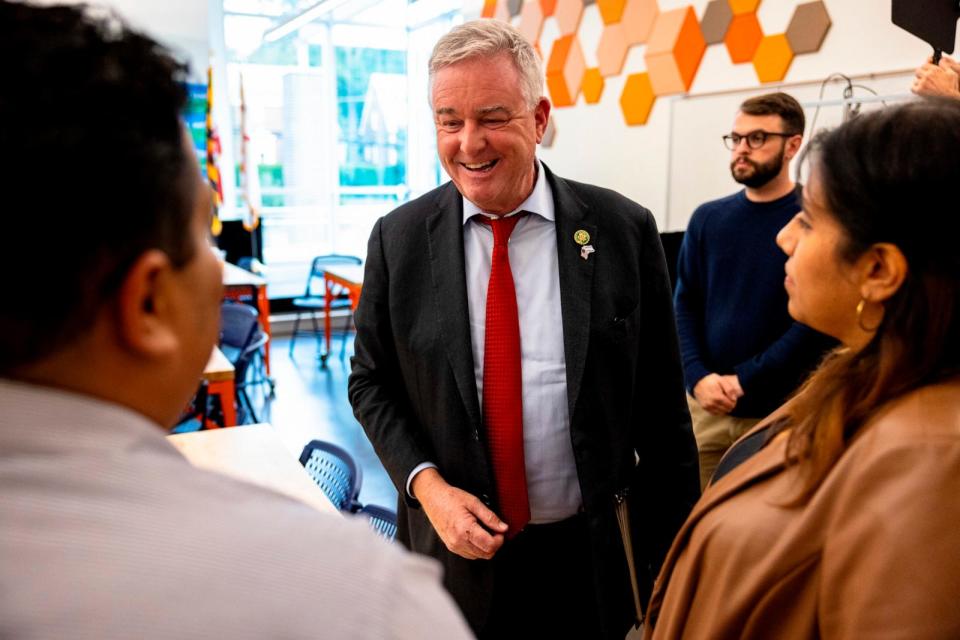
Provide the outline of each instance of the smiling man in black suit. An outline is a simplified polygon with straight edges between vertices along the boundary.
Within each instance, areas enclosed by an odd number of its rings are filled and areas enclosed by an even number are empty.
[[[637,615],[616,514],[618,500],[627,495],[632,515],[632,547],[642,594],[648,590],[671,539],[699,494],[696,451],[685,400],[667,270],[653,215],[615,192],[559,178],[535,157],[550,114],[540,62],[531,46],[509,24],[484,20],[458,26],[438,41],[430,61],[431,98],[440,160],[452,181],[378,220],[371,235],[357,323],[356,353],[349,385],[353,408],[400,493],[398,538],[412,549],[438,558],[446,567],[445,583],[480,637],[548,636],[622,638]]]

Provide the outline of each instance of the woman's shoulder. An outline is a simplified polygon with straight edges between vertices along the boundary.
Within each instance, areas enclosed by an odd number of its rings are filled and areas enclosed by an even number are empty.
[[[881,409],[854,440],[854,445],[858,440],[884,442],[894,445],[905,441],[920,443],[931,440],[955,440],[960,442],[960,376],[955,376],[948,380],[916,389],[893,401]]]

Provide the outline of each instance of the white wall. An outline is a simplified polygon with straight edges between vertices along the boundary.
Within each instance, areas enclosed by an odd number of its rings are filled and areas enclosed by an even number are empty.
[[[575,107],[554,110],[558,132],[553,148],[540,150],[542,159],[561,175],[613,188],[652,209],[662,230],[683,229],[693,208],[699,203],[734,191],[739,187],[729,178],[728,155],[719,137],[729,131],[736,107],[746,97],[783,87],[807,106],[808,122],[812,115],[822,79],[839,71],[883,94],[907,94],[913,70],[931,51],[928,46],[890,23],[890,0],[824,0],[833,23],[820,52],[795,57],[782,85],[760,85],[751,64],[733,65],[723,44],[708,46],[689,95],[658,98],[646,126],[625,126],[618,102],[627,74],[645,70],[642,45],[631,49],[622,75],[608,79],[599,105],[587,105],[581,96]],[[758,15],[764,33],[783,33],[795,6],[804,0],[763,0]],[[602,27],[597,5],[587,6],[579,32],[589,67],[596,65],[595,51]],[[548,18],[540,44],[547,57],[557,30],[554,18]],[[817,125],[840,121],[840,106],[823,107]],[[823,98],[840,99],[843,86],[830,83]],[[660,0],[661,11],[691,4],[677,0]],[[702,16],[706,0],[692,2],[698,16]]]

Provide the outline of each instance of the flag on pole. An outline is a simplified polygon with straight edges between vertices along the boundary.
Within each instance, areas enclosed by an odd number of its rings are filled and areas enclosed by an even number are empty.
[[[222,224],[219,217],[219,210],[223,203],[223,194],[221,178],[218,166],[218,162],[221,151],[219,136],[213,121],[213,73],[212,64],[208,68],[207,81],[206,126],[206,169],[207,177],[213,192],[213,213],[211,225],[211,231],[214,236],[219,236],[222,230]]]
[[[246,104],[242,73],[240,79],[240,114],[241,134],[240,189],[245,202],[246,213],[243,218],[243,226],[246,231],[251,232],[259,226],[261,199],[258,164],[255,157],[250,154],[251,141],[247,126]]]

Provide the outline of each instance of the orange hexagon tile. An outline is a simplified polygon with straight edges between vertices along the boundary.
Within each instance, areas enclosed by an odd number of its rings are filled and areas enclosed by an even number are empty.
[[[554,15],[555,9],[557,4],[557,0],[539,0],[543,15],[546,18]]]
[[[733,16],[726,34],[724,41],[732,62],[736,64],[748,62],[752,60],[763,36],[762,30],[756,14],[752,12]]]
[[[620,74],[623,68],[628,49],[623,24],[612,24],[604,27],[600,37],[596,53],[600,73],[607,77]]]
[[[584,7],[583,0],[557,0],[554,16],[562,36],[573,34],[578,30],[583,12]]]
[[[629,74],[626,80],[620,100],[620,104],[626,125],[643,125],[647,122],[655,100],[655,96],[648,73]]]
[[[535,46],[539,41],[544,21],[541,4],[536,0],[527,0],[522,9],[520,15],[520,21],[518,25],[518,29],[523,36],[530,44]]]
[[[554,107],[560,107],[572,106],[576,101],[586,65],[581,45],[575,33],[557,39],[554,43],[547,65],[546,74],[547,85]]]
[[[773,82],[782,80],[785,76],[794,56],[785,34],[778,34],[764,37],[761,41],[754,58],[753,62],[758,78],[761,82]]]
[[[589,68],[585,71],[581,85],[581,91],[586,102],[590,104],[598,104],[604,88],[605,82],[599,68],[593,68]]]
[[[481,12],[481,18],[493,18],[498,4],[497,0],[484,0],[483,6]]]
[[[701,28],[705,41],[708,45],[723,42],[725,36],[733,16],[728,0],[710,0],[705,9],[701,22]]]
[[[626,40],[629,45],[646,43],[649,37],[659,12],[657,0],[626,0],[621,17],[621,23],[624,27]]]
[[[761,0],[728,0],[731,9],[734,15],[737,15],[745,13],[756,12]]]
[[[623,13],[626,0],[597,0],[597,5],[604,24],[607,25],[619,23]]]
[[[815,52],[819,50],[826,35],[830,28],[832,23],[826,8],[822,1],[802,3],[796,7],[786,32],[787,39],[794,54],[802,54]]]
[[[658,15],[646,47],[645,60],[654,94],[659,96],[688,90],[694,78],[706,47],[702,33],[693,8],[689,7],[672,10]]]

